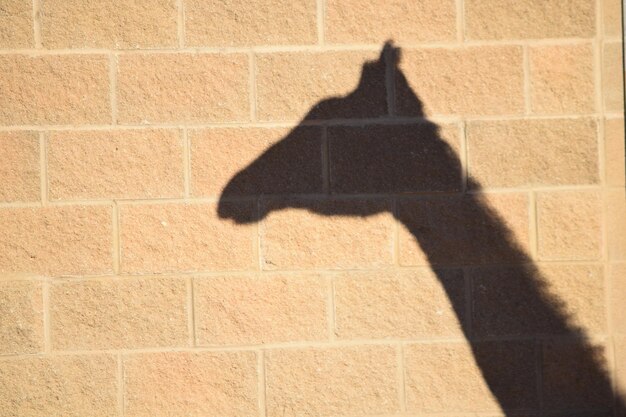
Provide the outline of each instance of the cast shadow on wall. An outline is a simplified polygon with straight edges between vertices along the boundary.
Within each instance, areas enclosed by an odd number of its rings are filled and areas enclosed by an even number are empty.
[[[499,215],[477,192],[463,193],[463,181],[467,190],[478,191],[482,186],[472,178],[465,179],[458,155],[441,136],[437,125],[425,119],[422,103],[399,68],[400,50],[387,42],[378,60],[365,63],[358,86],[349,95],[326,99],[316,104],[299,125],[232,178],[222,192],[218,209],[219,216],[240,223],[258,222],[273,211],[291,208],[305,209],[321,215],[366,217],[388,210],[413,235],[444,288],[487,385],[502,409],[509,415],[517,413],[590,412],[594,415],[607,415],[613,410],[625,410],[623,400],[614,398],[611,380],[601,348],[589,341],[584,331],[573,322],[564,303],[551,293],[544,277]],[[327,144],[323,147],[307,125],[313,120],[364,118],[371,117],[369,109],[387,105],[388,98],[394,98],[403,115],[413,117],[414,121],[367,123],[356,126],[328,123]],[[468,318],[464,299],[449,283],[444,266],[468,266],[473,304]],[[230,201],[242,197],[259,197],[262,205],[257,214],[241,214]],[[327,154],[330,175],[325,176],[320,173],[321,147]],[[416,193],[429,193],[427,197],[414,198]]]

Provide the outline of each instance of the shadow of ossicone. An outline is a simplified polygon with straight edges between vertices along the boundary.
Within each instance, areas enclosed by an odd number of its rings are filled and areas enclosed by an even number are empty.
[[[451,146],[441,137],[438,126],[425,118],[422,103],[399,68],[400,50],[387,42],[377,60],[364,64],[358,87],[348,95],[318,102],[295,128],[233,177],[221,192],[218,215],[240,224],[258,222],[271,212],[288,208],[304,209],[321,215],[366,217],[388,210],[412,234],[447,293],[484,380],[502,409],[509,415],[522,413],[543,414],[581,413],[594,416],[615,414],[624,415],[624,400],[614,397],[603,348],[591,342],[585,331],[575,324],[563,301],[551,293],[547,280],[515,238],[503,219],[487,202],[477,181],[464,176],[460,159]],[[440,266],[463,267],[470,284],[472,307],[468,318],[465,302],[447,284],[446,272]],[[386,106],[388,98],[395,98],[410,119],[387,116],[379,121],[368,119],[358,125],[337,120],[372,116],[369,108]],[[256,197],[261,201],[259,213],[243,215],[230,201],[242,197]],[[323,146],[307,127],[313,121],[326,126],[327,138]],[[329,168],[326,175],[320,172],[322,153],[326,153]]]

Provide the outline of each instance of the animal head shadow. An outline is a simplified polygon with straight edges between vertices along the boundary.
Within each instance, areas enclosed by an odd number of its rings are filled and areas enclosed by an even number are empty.
[[[343,97],[333,97],[317,103],[295,128],[281,140],[269,148],[252,163],[233,177],[223,189],[218,210],[219,216],[240,223],[254,222],[261,219],[243,215],[224,202],[232,198],[258,196],[350,195],[425,192],[455,192],[461,190],[463,178],[461,164],[452,147],[440,136],[438,126],[425,119],[421,101],[409,86],[407,80],[399,69],[400,51],[388,41],[382,50],[378,59],[364,64],[358,85],[351,93]],[[312,205],[307,208],[324,214],[363,216],[374,214],[378,211],[374,206],[353,206],[335,207],[329,212],[324,212],[326,206]],[[387,112],[388,102],[394,95],[389,95],[388,90],[401,93],[404,113],[412,117],[410,122],[400,119],[396,122]],[[358,124],[334,124],[333,120],[365,120]],[[306,208],[306,201],[295,199],[284,203]],[[326,137],[322,138],[320,126],[327,122]],[[390,86],[392,76],[396,81]],[[372,108],[382,110],[372,113]],[[261,216],[268,214],[265,210]]]

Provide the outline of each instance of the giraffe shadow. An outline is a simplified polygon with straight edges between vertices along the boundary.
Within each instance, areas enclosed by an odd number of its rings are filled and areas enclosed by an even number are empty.
[[[410,233],[445,290],[486,384],[506,415],[560,415],[572,413],[590,415],[624,415],[624,402],[614,395],[603,346],[593,342],[568,311],[567,305],[552,292],[547,278],[514,236],[512,230],[485,197],[478,180],[466,176],[456,150],[442,135],[440,127],[425,118],[422,101],[411,88],[399,67],[400,50],[387,42],[378,59],[364,64],[358,85],[349,95],[322,100],[311,108],[300,124],[234,176],[223,189],[218,206],[218,216],[241,224],[258,222],[272,212],[292,208],[307,210],[325,216],[365,217],[388,211]],[[468,310],[466,300],[449,281],[448,266],[463,268],[472,302]],[[231,202],[242,197],[259,198],[261,208],[254,214],[243,214]],[[392,99],[404,117],[372,119],[372,109],[385,108]],[[326,136],[323,140],[311,132],[310,125],[325,125]],[[347,122],[342,119],[367,119],[362,123]],[[327,174],[320,172],[324,159],[327,163]]]

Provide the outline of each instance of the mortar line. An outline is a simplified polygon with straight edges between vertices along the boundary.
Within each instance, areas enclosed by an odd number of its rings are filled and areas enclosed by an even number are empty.
[[[40,174],[40,193],[41,205],[44,206],[48,204],[48,190],[47,149],[47,144],[46,133],[43,131],[38,134],[39,142],[40,162],[39,166]]]
[[[117,275],[120,273],[121,255],[120,232],[120,222],[119,209],[118,205],[116,201],[114,201],[112,207],[112,246],[113,268],[114,274]]]
[[[396,113],[396,100],[395,81],[396,51],[392,50],[387,53],[385,57],[385,83],[386,89],[387,111],[389,116],[394,116]]]
[[[197,344],[196,332],[195,313],[194,277],[186,277],[187,297],[187,318],[188,326],[189,340],[190,346],[195,347]]]
[[[48,354],[52,352],[51,330],[50,309],[50,283],[48,279],[42,280],[42,296],[43,318],[44,342],[44,353]]]
[[[598,185],[588,185],[580,186],[564,185],[562,186],[551,186],[539,187],[532,189],[527,187],[521,188],[494,188],[474,189],[465,191],[437,192],[426,191],[409,194],[334,194],[330,195],[321,193],[311,194],[279,194],[263,196],[267,200],[276,200],[288,198],[293,200],[306,201],[316,201],[333,200],[348,201],[368,199],[383,200],[393,198],[405,200],[425,200],[461,197],[465,194],[480,196],[527,193],[532,190],[536,192],[545,191],[551,192],[568,191],[603,191],[602,187]],[[94,206],[105,206],[112,205],[114,201],[122,206],[166,204],[215,204],[222,200],[235,203],[250,203],[256,200],[256,196],[244,197],[216,197],[192,197],[188,199],[175,197],[170,198],[138,199],[97,199],[83,200],[79,199],[73,200],[56,200],[47,204],[51,206],[58,207],[81,205]],[[9,202],[0,204],[0,208],[32,208],[41,207],[41,202]]]
[[[117,382],[117,393],[118,413],[120,417],[124,417],[124,406],[125,408],[124,399],[124,379],[123,358],[121,353],[117,353],[117,370],[116,374]]]
[[[324,45],[325,41],[325,26],[324,28],[325,20],[325,0],[316,0],[316,18],[317,40],[317,45]]]
[[[117,55],[113,53],[109,55],[109,96],[111,108],[111,112],[112,124],[116,125],[118,121],[117,96]]]
[[[328,324],[329,340],[336,340],[336,333],[337,329],[336,320],[335,292],[335,281],[333,275],[326,277],[327,281],[327,290],[328,294],[327,297],[327,316]]]
[[[460,130],[460,145],[461,147],[459,157],[461,164],[462,171],[461,174],[462,179],[461,190],[465,194],[468,190],[469,186],[468,182],[470,177],[469,170],[470,170],[469,163],[469,145],[467,135],[467,121],[461,121],[459,126]]]
[[[177,3],[177,32],[178,48],[185,48],[185,23],[184,0],[177,0],[176,5]]]
[[[398,344],[411,345],[464,344],[468,343],[467,339],[460,332],[458,337],[429,337],[367,339],[351,339],[330,341],[324,340],[320,341],[316,340],[248,345],[199,345],[195,347],[162,347],[95,349],[53,350],[44,353],[20,354],[12,354],[0,355],[0,361],[29,357],[81,355],[124,354],[139,354],[173,352],[188,352],[192,353],[213,352],[252,352],[260,350],[281,350],[317,348],[322,349],[337,349],[349,347],[374,346],[393,346]],[[601,333],[582,335],[542,335],[478,337],[471,340],[475,343],[494,342],[526,342],[539,341],[565,343],[583,342],[593,344],[607,344],[610,340],[609,334]]]
[[[253,122],[257,121],[257,100],[256,77],[256,58],[254,52],[250,51],[248,54],[249,80],[249,94],[250,116],[250,121]]]
[[[33,0],[32,14],[33,22],[33,38],[35,49],[42,49],[41,24],[41,16],[40,9],[41,7],[40,0]]]
[[[261,243],[263,231],[263,221],[261,210],[261,202],[259,197],[255,201],[255,207],[257,215],[257,218],[262,220],[256,222],[256,235],[254,241],[253,253],[256,257],[257,261],[257,268],[256,272],[263,272],[263,265],[264,261],[262,251],[262,243]]]
[[[543,385],[543,341],[538,340],[534,342],[535,348],[535,361],[536,381],[535,379],[537,393],[538,407],[538,411],[540,416],[544,416],[544,399],[543,392],[544,394]]]
[[[179,132],[181,136],[182,140],[183,148],[183,172],[184,198],[188,200],[191,196],[191,150],[190,139],[189,139],[187,130],[183,125]]]
[[[331,191],[331,187],[330,182],[331,178],[330,155],[330,147],[328,135],[328,128],[325,126],[321,128],[321,141],[322,147],[321,151],[322,155],[321,161],[322,177],[322,192],[325,194],[330,195]]]
[[[465,309],[465,318],[464,322],[460,320],[461,321],[461,325],[465,327],[465,332],[468,340],[473,340],[473,320],[472,316],[473,310],[473,298],[474,296],[472,288],[472,284],[473,284],[470,273],[470,268],[464,267],[462,271],[464,283],[464,287],[466,296]]]
[[[316,52],[354,51],[380,51],[382,43],[322,44],[318,43],[295,45],[291,44],[264,46],[204,47],[179,46],[169,47],[134,49],[115,49],[115,54],[130,55],[163,54],[183,54],[188,53],[201,54],[205,53],[214,54],[246,54],[250,52],[259,53],[293,52],[293,53]],[[570,37],[568,38],[554,38],[479,40],[471,40],[465,39],[461,45],[456,38],[452,41],[437,41],[418,43],[403,43],[402,48],[407,50],[420,49],[433,49],[437,48],[450,49],[459,49],[490,46],[522,46],[526,44],[531,46],[548,45],[566,45],[588,43],[594,38],[584,38]],[[0,55],[20,54],[36,56],[49,55],[71,55],[100,54],[107,55],[111,53],[111,49],[97,48],[69,48],[47,49],[26,48],[2,49]],[[620,37],[606,39],[615,42],[621,42]]]
[[[391,207],[393,219],[392,238],[392,263],[396,266],[400,266],[400,249],[399,238],[401,223],[398,221],[399,217],[399,213],[398,200],[395,196],[391,198]]]
[[[531,259],[538,261],[539,259],[538,245],[539,243],[539,233],[537,201],[537,196],[535,190],[530,190],[528,194],[529,204],[528,211],[529,219],[529,227],[530,253]]]
[[[592,43],[593,64],[592,66],[594,74],[593,85],[594,83],[594,106],[595,112],[603,117],[605,112],[604,97],[603,74],[603,61],[605,41],[595,40]]]
[[[255,275],[266,276],[284,275],[303,276],[309,274],[313,271],[320,274],[327,274],[331,276],[353,272],[381,272],[383,268],[370,267],[359,269],[354,268],[346,269],[329,269],[319,268],[314,270],[306,269],[280,269],[259,271],[255,270],[230,270],[182,271],[173,276],[171,271],[162,271],[147,273],[125,273],[120,275],[102,274],[59,275],[52,277],[53,281],[58,283],[118,279],[161,278],[166,277],[183,279],[187,277],[195,277],[206,278],[230,276],[251,276]],[[511,263],[488,264],[492,267],[498,267],[509,268],[531,266],[535,265],[570,266],[574,265],[595,267],[604,265],[603,261],[595,260],[546,260],[541,262]],[[430,270],[431,266],[423,264],[403,266],[387,265],[384,270],[392,272],[421,272]],[[29,281],[43,281],[40,275],[6,274],[0,276],[0,281],[18,280]],[[435,269],[452,270],[480,267],[480,264],[454,264],[450,265],[435,265]],[[615,264],[626,265],[626,261],[616,261]]]
[[[607,354],[607,359],[609,363],[609,368],[608,372],[611,380],[613,397],[613,405],[616,406],[619,400],[624,394],[621,392],[619,383],[618,382],[618,370],[616,350],[616,345],[617,341],[616,338],[617,334],[612,334],[608,342],[606,348],[610,351]]]
[[[464,0],[456,0],[456,36],[457,42],[461,44],[465,43],[465,34],[466,30],[465,25],[465,7]]]
[[[404,356],[404,347],[402,343],[399,343],[396,347],[397,366],[396,375],[397,382],[398,386],[398,396],[399,406],[400,412],[407,412],[406,403],[405,371]]]
[[[531,75],[530,54],[530,48],[528,45],[524,44],[522,48],[523,52],[523,82],[524,100],[525,114],[528,115],[532,114],[532,86],[531,81],[532,73]]]
[[[261,417],[265,417],[267,415],[266,392],[266,386],[265,363],[265,353],[263,349],[257,351],[257,362],[258,384],[258,404],[260,415]]]
[[[241,128],[292,128],[298,126],[356,126],[379,125],[400,125],[429,123],[434,124],[450,124],[462,121],[517,121],[521,120],[530,121],[555,120],[587,120],[605,117],[613,119],[622,118],[624,114],[616,112],[609,112],[605,114],[599,113],[549,115],[527,115],[519,114],[497,115],[466,115],[462,117],[442,114],[425,117],[407,117],[389,116],[377,118],[338,119],[316,120],[289,120],[244,122],[184,123],[188,129],[215,129],[232,127]],[[170,123],[135,124],[75,125],[10,125],[0,126],[0,131],[78,131],[111,130],[115,129],[126,130],[180,129],[181,123]]]

